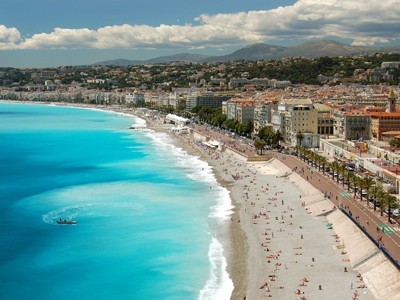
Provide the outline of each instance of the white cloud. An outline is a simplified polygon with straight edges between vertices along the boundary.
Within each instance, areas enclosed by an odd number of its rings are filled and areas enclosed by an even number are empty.
[[[240,45],[271,40],[286,40],[296,38],[302,39],[335,37],[353,40],[354,45],[372,45],[378,42],[388,42],[400,40],[400,0],[390,0],[379,2],[375,0],[300,0],[291,6],[281,7],[271,10],[243,12],[232,14],[201,15],[195,19],[196,24],[151,26],[143,25],[121,25],[107,26],[96,30],[84,29],[71,29],[55,28],[53,32],[34,34],[30,37],[23,39],[17,29],[0,25],[0,49],[60,49],[93,48],[101,49],[120,48],[126,49],[135,48],[147,48],[184,47],[190,49],[209,47],[219,48],[225,46]]]
[[[3,25],[0,25],[0,50],[4,50],[11,49],[15,48],[15,45],[19,43],[21,40],[21,36],[19,32],[16,28],[8,28]]]

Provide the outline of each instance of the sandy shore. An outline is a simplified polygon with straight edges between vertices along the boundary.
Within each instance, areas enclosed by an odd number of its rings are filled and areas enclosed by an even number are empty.
[[[235,208],[229,227],[221,229],[219,238],[223,244],[228,262],[228,271],[234,283],[234,289],[231,299],[261,299],[265,298],[286,299],[353,299],[357,294],[357,299],[375,299],[363,280],[352,267],[344,250],[337,246],[342,243],[342,239],[333,230],[325,216],[317,217],[312,216],[333,209],[333,204],[324,200],[323,194],[315,189],[297,174],[284,176],[292,171],[276,158],[269,162],[247,163],[228,151],[221,152],[200,147],[194,147],[192,137],[185,135],[175,135],[175,142],[191,153],[198,155],[212,166],[218,182],[229,190]],[[318,205],[313,204],[309,207],[310,203],[318,202]]]
[[[176,135],[176,140],[185,149],[192,153],[199,155],[212,166],[218,182],[229,190],[235,209],[229,226],[221,230],[219,238],[223,244],[228,262],[228,271],[234,283],[234,289],[231,299],[261,299],[265,298],[286,299],[376,299],[368,288],[364,278],[360,277],[358,271],[353,269],[347,254],[347,249],[343,249],[343,239],[335,232],[326,216],[317,216],[328,212],[335,213],[333,204],[324,198],[323,194],[314,188],[297,174],[287,175],[292,172],[283,163],[276,159],[268,162],[248,163],[228,151],[220,152],[206,148],[193,147],[193,139],[185,135]],[[350,221],[346,226],[352,226]]]
[[[226,153],[221,153],[217,160],[210,154],[207,159],[215,168],[216,174],[226,182],[232,179],[232,174],[240,174],[239,178],[225,185],[231,192],[231,197],[236,209],[231,221],[230,232],[230,243],[228,240],[227,254],[229,269],[235,288],[232,299],[259,299],[266,297],[281,299],[338,299],[351,299],[356,292],[359,299],[375,299],[365,286],[364,282],[357,277],[358,273],[353,271],[346,255],[334,245],[341,242],[339,238],[327,223],[326,217],[313,218],[304,203],[309,200],[305,193],[294,185],[289,178],[282,175],[290,171],[278,160],[266,163],[245,163]],[[321,192],[310,196],[324,198]],[[311,191],[304,180],[302,187]]]
[[[248,300],[268,298],[283,299],[397,299],[390,296],[375,297],[382,294],[382,289],[374,281],[374,272],[370,272],[367,279],[353,269],[354,261],[364,254],[353,250],[357,245],[349,247],[357,229],[340,211],[334,210],[333,204],[299,175],[290,171],[283,163],[276,159],[266,162],[246,162],[239,156],[229,151],[221,151],[195,146],[192,135],[171,134],[166,126],[156,121],[147,119],[150,128],[170,134],[173,138],[175,143],[190,153],[199,156],[213,167],[214,173],[220,185],[228,189],[235,209],[229,224],[220,230],[217,237],[222,243],[228,263],[228,272],[234,284],[234,289],[231,299],[244,299]],[[365,250],[372,246],[358,230],[359,240],[365,243]],[[362,274],[372,270],[367,266],[361,266]],[[134,114],[132,110],[115,110],[121,113]],[[398,274],[393,274],[394,280],[398,279]],[[389,265],[386,270],[393,270]]]
[[[234,284],[234,289],[231,299],[244,299],[248,300],[268,298],[285,299],[356,299],[376,299],[366,287],[364,282],[352,268],[348,258],[340,248],[336,247],[341,241],[340,237],[328,226],[326,217],[312,217],[321,210],[330,210],[334,206],[328,201],[324,204],[308,208],[309,203],[314,203],[317,198],[323,199],[323,194],[314,188],[306,181],[296,174],[284,176],[292,171],[277,159],[267,162],[248,163],[242,157],[232,152],[214,150],[204,147],[195,146],[193,135],[172,134],[166,126],[157,120],[145,118],[149,128],[169,134],[178,146],[208,162],[212,167],[218,183],[229,190],[232,202],[235,207],[231,220],[218,233],[217,237],[223,245],[228,264],[228,272]],[[121,113],[133,114],[132,110],[113,110]]]

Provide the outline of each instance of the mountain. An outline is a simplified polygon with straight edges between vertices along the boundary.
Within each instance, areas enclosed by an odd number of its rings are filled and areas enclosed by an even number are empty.
[[[314,58],[319,57],[327,56],[331,57],[338,56],[348,56],[353,55],[374,53],[377,52],[377,48],[373,47],[369,47],[353,46],[348,44],[330,40],[323,40],[319,41],[311,41],[302,43],[302,44],[286,48],[281,54],[281,57],[291,57],[302,56]]]
[[[205,55],[195,54],[183,53],[179,53],[181,54],[177,54],[168,56],[163,56],[152,59],[146,60],[146,63],[167,63],[175,61],[199,62],[202,62],[211,56]]]
[[[163,63],[169,63],[175,61],[199,62],[205,61],[209,56],[205,55],[195,54],[183,53],[179,53],[181,54],[176,54],[168,56],[162,56],[147,60],[134,60],[120,59],[110,60],[99,62],[92,65],[103,66],[117,66],[140,65],[148,64]]]
[[[279,53],[285,51],[286,47],[281,46],[269,45],[261,43],[256,43],[258,44],[253,44],[240,49],[230,54],[222,56],[216,56],[207,58],[205,61],[210,62],[244,60],[263,60],[274,59],[279,56]]]
[[[143,61],[136,60],[118,59],[113,59],[115,60],[111,60],[103,61],[98,63],[92,64],[95,66],[121,66],[138,65],[143,64]]]
[[[298,45],[287,47],[259,43],[250,45],[240,49],[230,54],[221,56],[211,56],[196,54],[183,53],[167,56],[163,56],[141,61],[135,60],[118,59],[105,61],[94,64],[95,65],[117,65],[121,66],[150,64],[159,63],[169,63],[175,61],[198,62],[221,62],[230,61],[249,60],[253,61],[258,60],[269,60],[280,59],[284,57],[297,57],[301,56],[313,58],[327,56],[332,57],[339,56],[362,55],[377,53],[400,53],[400,46],[380,47],[373,47],[353,46],[348,44],[330,40],[323,40],[319,41],[309,41]]]

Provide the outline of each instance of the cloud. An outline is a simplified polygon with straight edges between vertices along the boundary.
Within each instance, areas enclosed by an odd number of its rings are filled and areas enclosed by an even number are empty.
[[[23,39],[16,28],[10,28],[0,25],[0,49],[72,49],[83,48],[106,49],[118,48],[127,49],[150,48],[180,48],[195,49],[207,47],[220,48],[226,46],[233,46],[273,40],[304,39],[321,39],[331,37],[352,40],[354,45],[372,45],[379,42],[399,41],[400,37],[400,0],[390,0],[379,2],[375,0],[300,0],[293,5],[266,10],[214,15],[203,14],[197,17],[194,24],[149,26],[145,25],[131,25],[127,24],[102,27],[96,30],[85,29],[71,29],[55,28],[51,33],[39,33]]]
[[[3,25],[0,25],[0,50],[4,50],[11,49],[15,48],[15,44],[16,46],[21,40],[21,36],[19,32],[16,28],[8,28]]]

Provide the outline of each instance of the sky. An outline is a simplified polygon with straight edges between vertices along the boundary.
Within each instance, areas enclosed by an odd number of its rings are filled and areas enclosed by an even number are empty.
[[[250,44],[261,43],[285,46],[295,45],[310,40],[332,39],[354,45],[371,46],[381,46],[400,45],[400,0],[296,0],[142,0],[0,0],[0,67],[36,68],[93,64],[101,61],[121,58],[135,60],[142,60],[179,53],[192,53],[214,55],[225,55]]]

